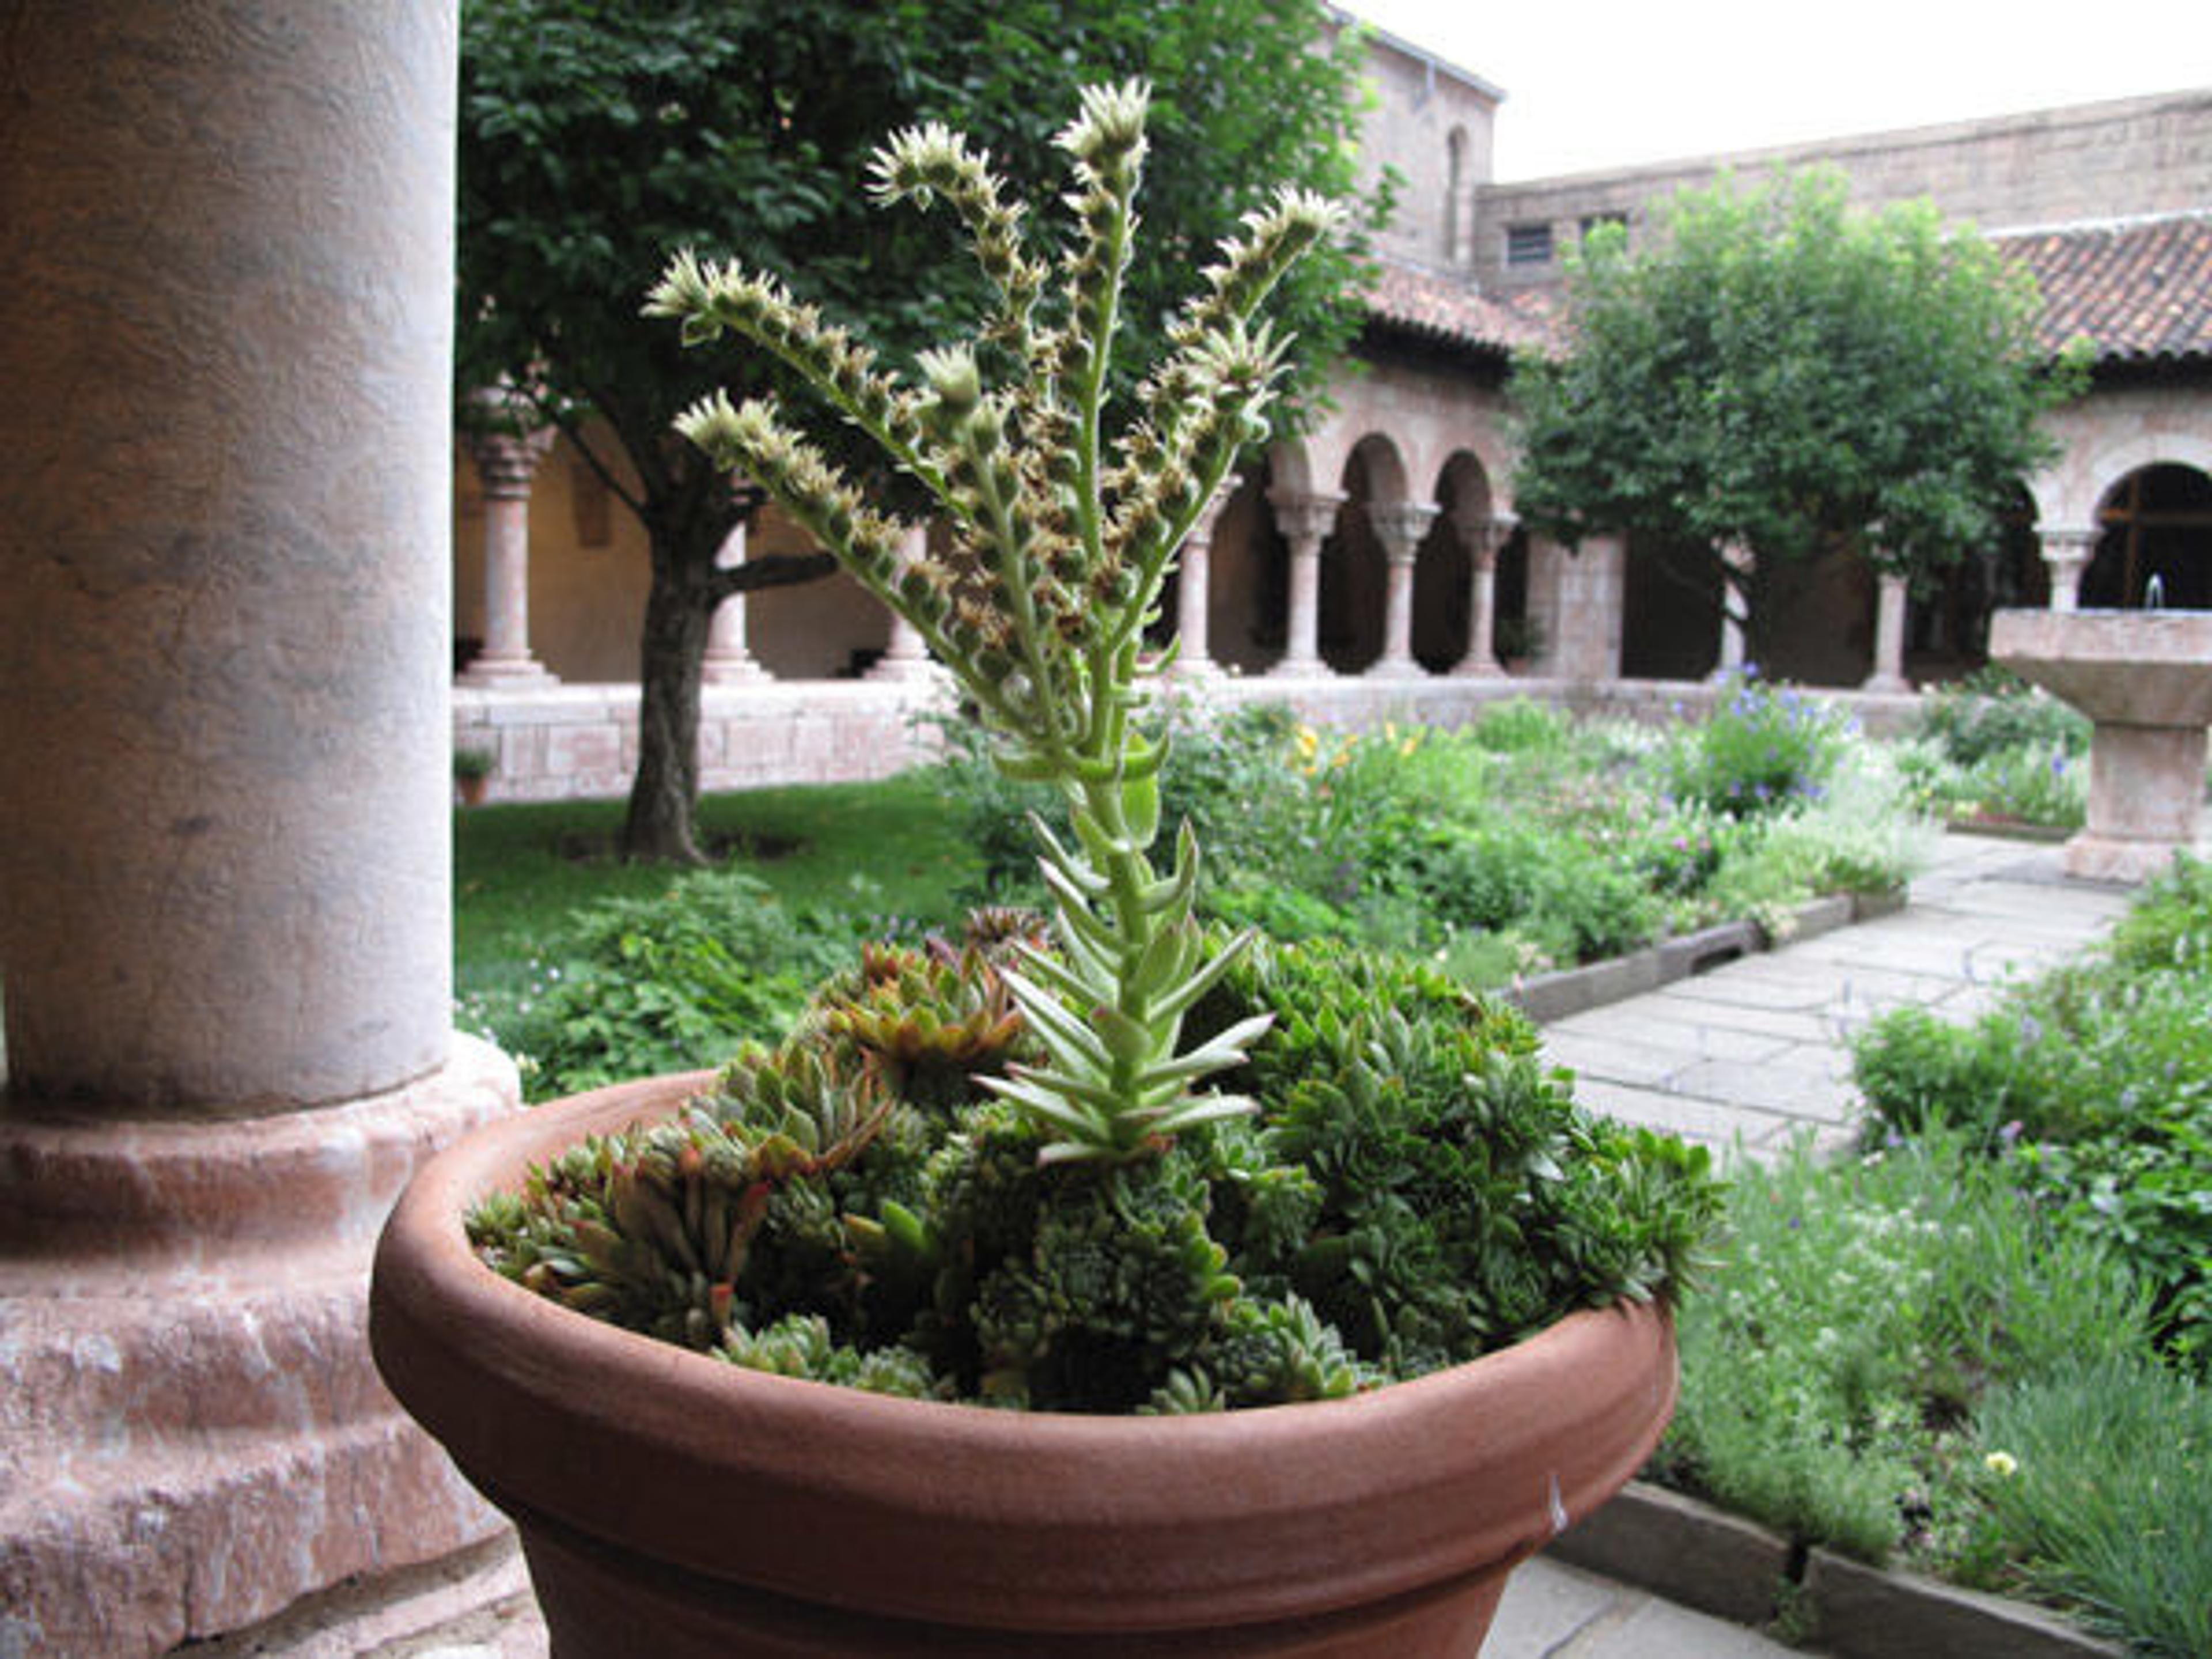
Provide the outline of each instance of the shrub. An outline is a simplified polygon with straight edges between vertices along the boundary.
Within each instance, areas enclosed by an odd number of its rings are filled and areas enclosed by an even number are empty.
[[[1986,1164],[1965,1162],[1957,1141],[1936,1137],[1831,1166],[1801,1146],[1772,1168],[1744,1173],[1731,1190],[1717,1266],[1680,1310],[1682,1400],[1656,1466],[1663,1477],[1804,1539],[1878,1563],[1900,1550],[1933,1565],[1962,1548],[1973,1514],[1973,1492],[1951,1476],[1970,1448],[1966,1427],[1979,1389],[1991,1376],[2039,1376],[2084,1355],[2121,1357],[2142,1342],[2142,1297],[2126,1270],[2098,1245],[2050,1225]]]
[[[640,1077],[709,1066],[739,1042],[777,1036],[803,1007],[811,982],[846,954],[860,924],[816,912],[787,913],[763,883],[740,873],[704,870],[680,876],[654,897],[604,899],[578,910],[547,945],[531,983],[483,997],[469,1014],[525,1067],[531,1098],[542,1099]]]
[[[1992,750],[1970,765],[1956,790],[1962,804],[1995,817],[2058,829],[2078,829],[2086,820],[2090,769],[2075,753],[2058,744],[2033,744]]]
[[[2185,858],[2138,899],[2104,957],[2070,966],[2013,991],[2002,1005],[1966,1027],[1950,1028],[1922,1012],[1899,1011],[1875,1022],[1856,1044],[1855,1071],[1870,1110],[1869,1137],[1911,1134],[1939,1123],[1958,1127],[1978,1152],[2004,1158],[2006,1170],[2069,1229],[2119,1249],[2151,1287],[2155,1338],[2176,1359],[2200,1370],[2212,1364],[2212,881],[2203,864]]]
[[[1725,677],[1706,718],[1680,733],[1669,750],[1668,787],[1674,798],[1732,817],[1764,817],[1820,794],[1842,750],[1848,725],[1835,711],[1790,687],[1768,684],[1748,665]]]
[[[1478,745],[1492,752],[1509,753],[1560,750],[1569,744],[1574,729],[1571,719],[1558,708],[1521,696],[1486,706],[1468,730]]]
[[[1916,728],[1918,734],[1936,741],[1955,765],[1968,769],[1995,756],[2024,750],[2079,757],[2087,752],[2092,729],[2088,718],[2001,667],[1992,664],[1954,684],[1932,689],[1923,694]]]

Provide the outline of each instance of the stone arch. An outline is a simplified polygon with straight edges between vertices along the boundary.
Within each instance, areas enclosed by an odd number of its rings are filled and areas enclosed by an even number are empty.
[[[1397,506],[1410,501],[1410,486],[1405,459],[1396,442],[1385,434],[1370,433],[1355,442],[1340,473],[1338,487],[1346,499],[1322,554],[1320,594],[1320,645],[1322,659],[1335,672],[1351,674],[1363,672],[1383,653],[1388,586],[1388,556],[1367,515],[1370,506]]]
[[[2037,476],[2030,486],[2039,524],[2049,529],[2092,526],[2100,506],[2127,475],[2160,465],[2179,465],[2212,476],[2212,441],[2192,433],[2154,431],[2132,434],[2091,453],[2085,463],[2079,461],[2079,452]]]
[[[1473,568],[1472,538],[1487,535],[1494,510],[1490,476],[1480,456],[1469,449],[1458,449],[1447,458],[1437,479],[1434,499],[1440,513],[1417,555],[1413,577],[1413,656],[1421,667],[1431,672],[1444,672],[1457,665],[1476,648],[1488,650],[1491,641],[1472,641],[1469,637]]]
[[[1228,494],[1216,519],[1209,556],[1208,656],[1215,665],[1248,675],[1263,672],[1284,654],[1287,634],[1289,547],[1279,531],[1267,496],[1279,465],[1295,476],[1302,460],[1278,447],[1261,465],[1250,469]]]
[[[2140,608],[2154,591],[2160,605],[2170,609],[2212,610],[2212,445],[2197,445],[2205,458],[2202,465],[2169,458],[2132,468],[2113,479],[2097,505],[2093,522],[2100,531],[2095,550],[2082,573],[2079,600],[2084,608]]]

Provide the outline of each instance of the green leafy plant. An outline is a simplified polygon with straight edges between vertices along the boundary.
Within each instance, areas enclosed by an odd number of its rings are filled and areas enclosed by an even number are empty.
[[[1682,1309],[1683,1400],[1655,1466],[1662,1477],[1794,1534],[1878,1563],[1900,1555],[1927,1567],[1989,1571],[1990,1549],[1972,1540],[1980,1501],[1973,1413],[1993,1382],[2039,1381],[2088,1359],[2121,1360],[2144,1341],[2145,1298],[2124,1265],[2101,1245],[2053,1224],[1990,1166],[1967,1161],[1956,1139],[1936,1134],[1832,1164],[1802,1149],[1735,1182],[1705,1291]]]
[[[1919,734],[1936,740],[1954,764],[1971,769],[1990,757],[2026,749],[2060,752],[2076,758],[2087,753],[2092,728],[2088,718],[2001,667],[1991,665],[1957,682],[1932,688],[1923,695],[1916,727]]]
[[[1716,1201],[1705,1152],[1589,1118],[1537,1057],[1532,1028],[1429,969],[1334,947],[1275,948],[1200,921],[1198,837],[1187,819],[1156,865],[1170,785],[1226,830],[1234,796],[1282,763],[1283,721],[1260,719],[1243,747],[1170,770],[1171,722],[1144,690],[1143,638],[1179,542],[1259,422],[1281,353],[1253,312],[1299,251],[1330,233],[1334,211],[1296,191],[1252,214],[1171,330],[1172,354],[1140,386],[1133,424],[1109,441],[1103,410],[1145,135],[1143,88],[1091,90],[1060,142],[1073,160],[1075,234],[1056,287],[1024,219],[965,141],[934,126],[897,134],[876,161],[878,198],[949,204],[963,222],[996,299],[975,338],[925,354],[911,386],[767,277],[679,255],[650,303],[696,343],[733,331],[784,361],[933,496],[952,533],[949,553],[902,564],[902,531],[766,403],[709,396],[679,422],[685,436],[761,483],[932,645],[992,734],[1000,772],[1057,796],[1066,829],[1032,814],[1050,929],[1013,912],[975,917],[962,943],[870,949],[817,990],[780,1044],[747,1048],[676,1118],[578,1146],[471,1217],[471,1237],[493,1266],[573,1309],[780,1373],[1003,1406],[1079,1411],[1188,1411],[1332,1396],[1474,1357],[1588,1305],[1664,1294],[1680,1278]],[[1389,732],[1364,744],[1379,789],[1419,738]]]
[[[1255,946],[1211,986],[1190,1018],[1202,1034],[1267,1023],[1238,1073],[1262,1110],[1199,1123],[1135,1160],[1041,1160],[1056,1129],[990,1092],[990,1078],[1041,1060],[1039,1033],[1012,1013],[1005,962],[1036,960],[1019,917],[982,915],[960,945],[863,952],[860,967],[828,980],[784,1042],[746,1048],[678,1117],[575,1147],[471,1216],[471,1237],[495,1267],[570,1309],[758,1369],[890,1392],[1038,1409],[1173,1413],[1333,1397],[1477,1357],[1587,1305],[1665,1293],[1689,1267],[1717,1201],[1704,1151],[1590,1117],[1540,1058],[1532,1026],[1428,968],[1341,946]]]
[[[2212,878],[2204,864],[2185,856],[2139,898],[2102,958],[2069,966],[2016,988],[1975,1023],[1954,1028],[1917,1011],[1891,1013],[1869,1027],[1855,1048],[1855,1071],[1870,1110],[1869,1137],[1917,1134],[1936,1125],[1961,1131],[2068,1227],[2109,1245],[2128,1260],[2153,1291],[2153,1334],[2174,1360],[2198,1370],[2212,1364],[2212,1024],[2203,1015],[2212,999]]]
[[[1259,414],[1280,370],[1280,346],[1249,319],[1291,263],[1339,222],[1338,211],[1313,195],[1287,191],[1249,217],[1172,332],[1173,356],[1138,392],[1141,418],[1109,448],[1103,410],[1144,154],[1146,88],[1091,88],[1060,143],[1073,159],[1078,235],[1057,310],[1042,312],[1051,269],[1030,252],[1023,216],[966,141],[939,125],[902,131],[876,155],[873,188],[880,203],[945,201],[963,222],[994,298],[990,317],[975,338],[921,356],[921,386],[909,387],[771,278],[679,254],[647,309],[680,320],[688,343],[735,332],[787,364],[930,495],[954,527],[955,554],[902,564],[899,522],[869,507],[842,471],[784,422],[773,401],[710,396],[678,419],[682,434],[721,464],[758,480],[853,575],[918,629],[997,735],[1008,775],[1053,785],[1069,803],[1071,842],[1037,824],[1062,955],[1032,952],[1007,983],[1049,1051],[1050,1064],[994,1081],[1009,1101],[1057,1128],[1052,1157],[1127,1159],[1160,1135],[1249,1105],[1193,1086],[1235,1062],[1256,1029],[1224,1032],[1198,1048],[1178,1051],[1182,1017],[1242,945],[1202,957],[1193,915],[1199,849],[1186,827],[1166,874],[1154,866],[1164,744],[1136,708],[1139,651],[1175,551],[1243,444],[1266,431]],[[994,385],[988,366],[1005,360],[1014,378]]]
[[[1674,797],[1734,818],[1773,815],[1818,797],[1842,753],[1846,724],[1832,709],[1790,687],[1773,685],[1748,665],[1724,676],[1706,718],[1684,730],[1671,755],[1671,781]]]

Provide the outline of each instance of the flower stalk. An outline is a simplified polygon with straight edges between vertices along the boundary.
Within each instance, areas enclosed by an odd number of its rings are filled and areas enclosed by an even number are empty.
[[[732,333],[785,362],[929,492],[951,532],[950,552],[902,562],[902,526],[869,506],[851,481],[785,421],[772,400],[709,396],[678,419],[678,429],[718,462],[753,477],[869,591],[913,625],[981,709],[1009,775],[1057,785],[1072,809],[1072,844],[1036,823],[1042,872],[1055,902],[1056,954],[1029,950],[1006,983],[1050,1059],[983,1082],[1050,1130],[1047,1159],[1130,1159],[1195,1123],[1250,1110],[1250,1103],[1199,1086],[1237,1063],[1267,1022],[1249,1019],[1186,1050],[1182,1019],[1246,945],[1244,935],[1209,953],[1194,912],[1200,855],[1187,824],[1164,873],[1155,865],[1165,740],[1141,711],[1142,641],[1182,540],[1245,445],[1261,436],[1284,348],[1253,315],[1290,264],[1338,224],[1338,209],[1310,193],[1286,190],[1247,219],[1170,329],[1171,353],[1142,386],[1132,428],[1109,444],[1104,416],[1110,367],[1144,161],[1149,88],[1133,83],[1088,88],[1058,144],[1071,158],[1074,239],[1063,255],[1058,307],[1048,315],[1048,264],[1033,251],[1027,216],[963,137],[934,124],[896,133],[873,158],[871,194],[878,204],[951,206],[996,298],[975,337],[921,354],[911,384],[769,276],[679,252],[651,295],[647,313],[678,319],[690,344]],[[1015,364],[1006,385],[991,384],[984,363]]]

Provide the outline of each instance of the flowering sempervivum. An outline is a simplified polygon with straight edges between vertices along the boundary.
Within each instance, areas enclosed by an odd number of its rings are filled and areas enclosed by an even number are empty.
[[[1181,543],[1244,445],[1261,434],[1282,347],[1252,316],[1286,268],[1336,224],[1338,210],[1316,196],[1288,190],[1247,219],[1170,329],[1171,353],[1140,386],[1132,427],[1109,444],[1101,421],[1146,145],[1146,87],[1087,88],[1079,117],[1057,138],[1072,161],[1074,234],[1054,263],[1037,257],[1024,213],[963,137],[934,124],[897,133],[875,156],[871,188],[878,203],[947,204],[959,218],[995,298],[974,338],[921,354],[911,386],[768,276],[678,255],[647,309],[680,319],[687,343],[736,333],[787,362],[929,492],[951,532],[948,554],[902,560],[902,530],[762,399],[734,405],[719,392],[687,410],[678,427],[720,463],[754,477],[860,582],[915,626],[983,713],[1010,775],[1056,784],[1070,799],[1073,845],[1038,829],[1044,878],[1055,897],[1056,953],[1025,948],[1005,981],[1048,1058],[985,1084],[1050,1128],[1047,1159],[1131,1159],[1192,1124],[1249,1111],[1245,1100],[1198,1091],[1206,1078],[1238,1063],[1267,1021],[1255,1017],[1183,1051],[1182,1019],[1244,947],[1242,939],[1209,954],[1192,913],[1199,853],[1186,825],[1165,872],[1154,867],[1164,743],[1137,711],[1141,641]],[[1002,386],[983,365],[1010,361],[1018,368]]]

